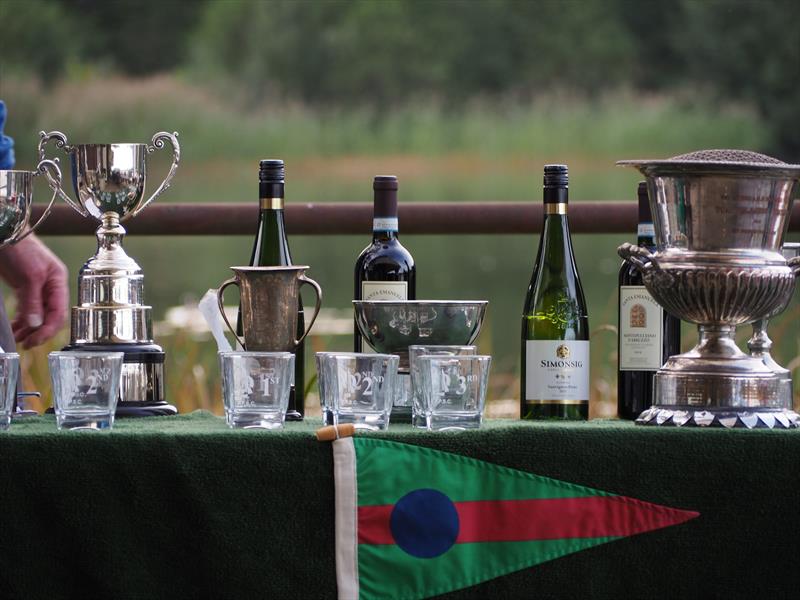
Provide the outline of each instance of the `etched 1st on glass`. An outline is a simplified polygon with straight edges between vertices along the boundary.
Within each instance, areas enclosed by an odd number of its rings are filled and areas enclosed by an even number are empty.
[[[320,388],[324,393],[325,407],[330,410],[334,424],[353,423],[357,429],[384,430],[388,428],[390,416],[397,387],[399,355],[364,353],[332,353],[320,357]]]
[[[478,355],[468,356],[438,356],[424,355],[417,358],[421,382],[422,406],[427,428],[431,430],[456,430],[480,428],[485,404],[491,357]]]
[[[53,402],[58,428],[72,430],[96,430],[112,428],[120,387],[120,379],[124,357],[123,352],[104,352],[68,351],[50,353],[48,359],[53,390]]]
[[[226,422],[232,428],[281,429],[284,424],[293,379],[295,355],[290,352],[241,352],[220,352],[219,356],[222,375],[222,388]]]
[[[0,430],[8,429],[10,424],[16,396],[17,385],[19,370],[19,355],[15,353],[0,353]]]

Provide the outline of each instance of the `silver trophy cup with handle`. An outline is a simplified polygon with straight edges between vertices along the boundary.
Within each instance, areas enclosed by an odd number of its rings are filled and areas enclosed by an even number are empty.
[[[34,171],[18,170],[0,170],[0,248],[15,244],[34,232],[49,214],[57,196],[61,193],[62,177],[61,172],[56,162],[51,160],[41,160]],[[44,212],[33,226],[29,226],[33,197],[34,180],[40,175],[45,175],[53,194]]]
[[[99,224],[97,231],[97,252],[81,268],[78,278],[78,302],[71,311],[71,341],[65,350],[88,350],[121,351],[125,353],[117,416],[146,416],[176,414],[176,409],[167,403],[164,396],[164,351],[154,342],[152,334],[151,307],[144,303],[144,279],[141,267],[123,250],[122,243],[126,231],[120,223],[138,214],[169,187],[180,160],[180,147],[176,133],[160,132],[153,136],[150,144],[124,143],[71,145],[63,133],[41,131],[38,154],[44,159],[48,142],[52,141],[70,157],[76,200],[60,189],[58,194],[81,215],[95,219]],[[146,196],[147,155],[166,147],[167,141],[172,149],[172,163],[167,175],[152,195]]]

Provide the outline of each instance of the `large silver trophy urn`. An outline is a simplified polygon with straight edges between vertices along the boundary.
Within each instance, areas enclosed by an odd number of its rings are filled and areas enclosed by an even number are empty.
[[[77,203],[61,190],[60,196],[82,216],[90,216],[100,223],[97,232],[97,252],[81,267],[78,278],[78,302],[71,311],[71,340],[65,350],[88,350],[121,351],[125,354],[117,416],[150,416],[176,414],[176,409],[164,400],[164,351],[152,340],[151,307],[144,303],[144,281],[141,267],[123,250],[122,241],[126,232],[120,222],[138,214],[151,202],[168,188],[180,161],[180,149],[176,133],[160,132],[154,135],[150,144],[86,144],[70,145],[62,132],[40,132],[39,155],[44,159],[47,142],[52,140],[70,156]],[[146,156],[165,146],[167,141],[171,144],[173,155],[172,164],[165,179],[151,196],[145,200]]]
[[[656,253],[630,244],[621,245],[618,253],[641,270],[647,291],[669,312],[698,326],[699,342],[691,351],[670,357],[655,376],[655,404],[640,415],[636,423],[654,425],[792,428],[800,426],[800,416],[792,410],[791,397],[785,393],[787,372],[778,373],[759,357],[746,354],[734,343],[735,327],[769,318],[782,310],[791,298],[800,268],[800,258],[786,259],[780,251],[800,178],[800,165],[790,165],[764,155],[745,151],[707,150],[663,160],[622,161],[618,164],[635,167],[646,176],[656,235]]]

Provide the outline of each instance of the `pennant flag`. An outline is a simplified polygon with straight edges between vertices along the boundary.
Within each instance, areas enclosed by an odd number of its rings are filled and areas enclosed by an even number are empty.
[[[460,589],[613,540],[685,522],[700,515],[696,512],[679,510],[512,469],[458,455],[417,446],[364,437],[336,439],[334,446],[336,560],[338,593],[341,600],[388,598],[411,599],[424,598]]]

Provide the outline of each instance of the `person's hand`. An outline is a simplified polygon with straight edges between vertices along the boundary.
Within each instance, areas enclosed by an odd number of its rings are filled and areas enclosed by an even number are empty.
[[[0,251],[0,275],[13,289],[17,298],[17,311],[11,327],[16,340],[26,349],[38,345],[53,337],[66,322],[68,297],[67,268],[35,235],[30,235],[22,241]]]

